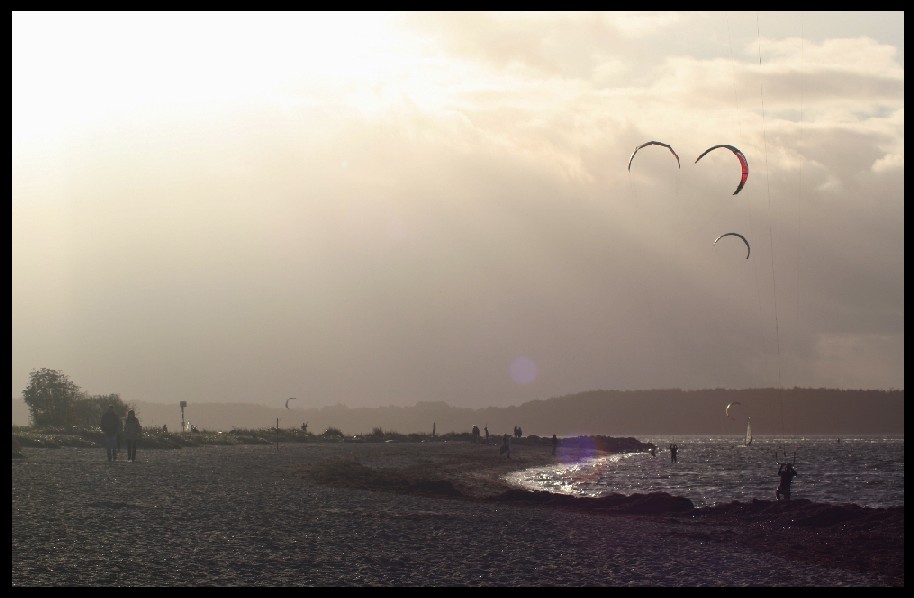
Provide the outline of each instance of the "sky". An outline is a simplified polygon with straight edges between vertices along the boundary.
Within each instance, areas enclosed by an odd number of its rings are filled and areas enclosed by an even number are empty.
[[[89,395],[119,394],[125,402],[231,402],[269,405],[377,407],[437,400],[468,408],[503,407],[591,390],[825,387],[851,389],[904,389],[904,12],[391,12],[12,12],[12,391],[19,398],[35,369],[59,369]],[[749,177],[739,194],[740,163],[732,152],[714,145],[735,145],[749,162]]]

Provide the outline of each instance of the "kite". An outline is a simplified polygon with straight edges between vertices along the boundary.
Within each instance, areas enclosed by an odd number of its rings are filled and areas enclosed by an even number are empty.
[[[729,232],[719,236],[715,239],[714,244],[716,245],[719,240],[724,237],[729,236],[735,236],[741,238],[745,244],[747,248],[747,254],[746,259],[748,259],[751,251],[750,245],[747,239],[742,235],[738,233],[733,232]]]
[[[292,397],[294,398],[290,398],[285,401],[285,406],[288,410],[290,408],[289,405],[289,401],[294,400],[296,400],[296,398]]]
[[[730,419],[735,421],[735,419],[730,413],[731,408],[735,405],[741,405],[741,402],[738,401],[734,401],[726,405],[725,411],[725,415]]]
[[[652,145],[657,145],[662,146],[668,148],[671,153],[677,160],[677,164],[681,169],[680,163],[680,159],[677,153],[673,149],[670,145],[657,141],[650,141],[637,146],[631,155],[628,166],[628,170],[630,171],[632,162],[635,156],[640,149],[647,146]]]
[[[714,145],[706,150],[696,159],[695,163],[697,163],[700,159],[713,150],[720,148],[726,148],[733,152],[740,162],[742,171],[740,182],[733,194],[734,195],[738,194],[742,189],[748,178],[748,163],[743,153],[737,148],[731,145]]]

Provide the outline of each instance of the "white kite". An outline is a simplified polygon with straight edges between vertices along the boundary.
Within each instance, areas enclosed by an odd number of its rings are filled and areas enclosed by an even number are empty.
[[[747,239],[742,235],[738,233],[733,232],[729,232],[719,236],[714,240],[714,245],[724,237],[731,236],[740,237],[738,238],[742,239],[747,248],[747,254],[746,259],[750,259],[749,258],[751,252],[751,248]]]

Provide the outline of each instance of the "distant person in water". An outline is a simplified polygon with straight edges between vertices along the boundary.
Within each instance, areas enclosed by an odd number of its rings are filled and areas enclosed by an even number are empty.
[[[789,502],[791,495],[791,486],[793,478],[799,475],[792,464],[788,462],[779,463],[778,473],[779,479],[779,484],[776,490],[776,497],[778,501],[783,500]]]
[[[678,450],[678,445],[674,443],[675,444],[670,444],[669,448],[670,452],[671,462],[676,463],[678,460],[677,454],[679,449]]]
[[[552,455],[556,454],[558,444],[558,440],[556,434],[553,434],[552,439]]]

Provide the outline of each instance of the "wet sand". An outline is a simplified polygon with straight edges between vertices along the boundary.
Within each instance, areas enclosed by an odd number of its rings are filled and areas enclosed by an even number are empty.
[[[517,469],[580,458],[580,453],[563,452],[553,457],[549,446],[516,446],[510,460],[498,454],[498,446],[462,442],[414,443],[322,443],[279,445],[209,446],[169,450],[139,450],[137,462],[106,462],[103,448],[25,448],[25,458],[12,461],[12,586],[646,586],[669,587],[714,586],[904,586],[904,508],[886,510],[818,505],[796,500],[787,505],[764,501],[705,509],[683,508],[682,499],[667,496],[627,497],[599,501],[573,500],[510,489],[502,476]]]

